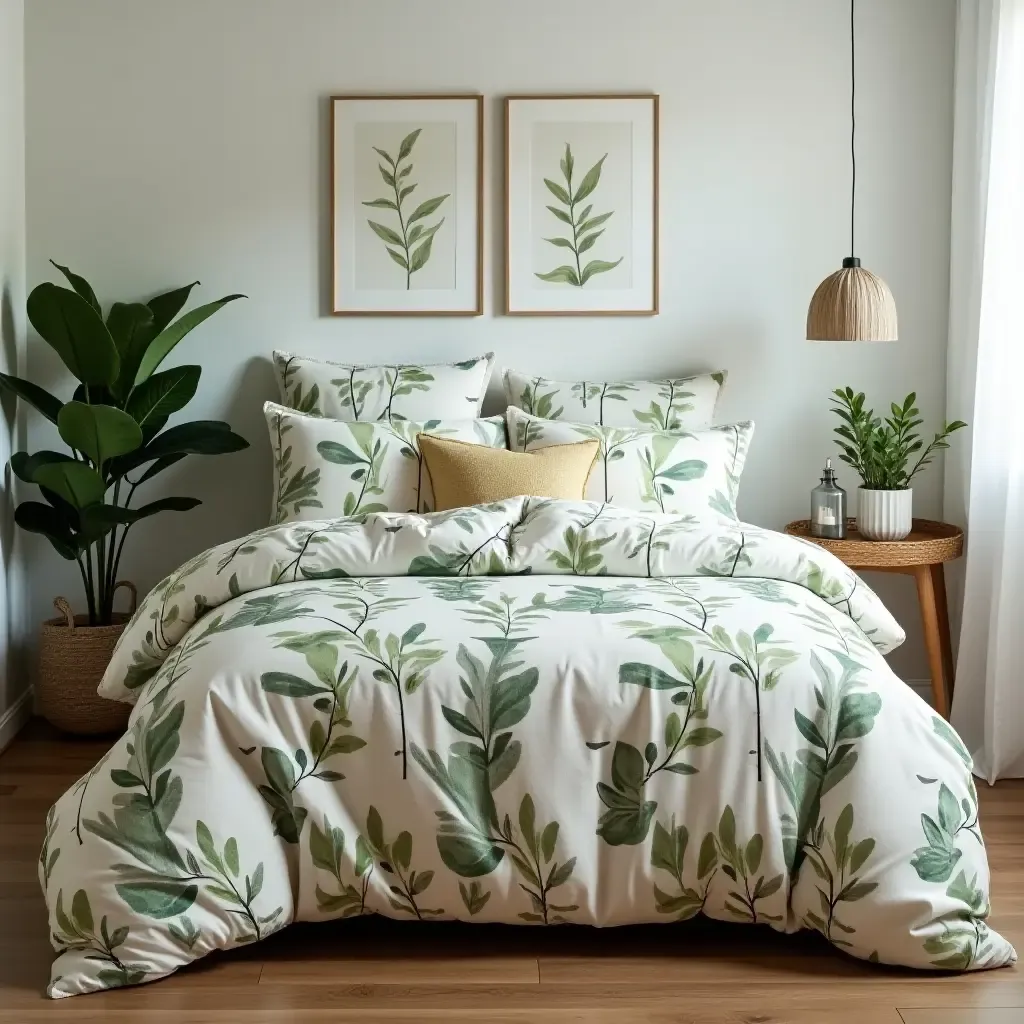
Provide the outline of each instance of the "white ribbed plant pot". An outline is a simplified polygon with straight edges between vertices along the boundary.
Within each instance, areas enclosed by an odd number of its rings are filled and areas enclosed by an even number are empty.
[[[874,490],[861,487],[858,491],[858,508],[857,527],[860,534],[869,540],[888,541],[904,539],[912,531],[912,489],[896,490]]]

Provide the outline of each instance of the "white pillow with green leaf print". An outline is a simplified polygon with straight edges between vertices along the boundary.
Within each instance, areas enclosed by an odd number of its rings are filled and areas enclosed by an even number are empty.
[[[273,357],[282,402],[286,407],[310,414],[345,421],[380,421],[394,419],[425,421],[429,419],[464,419],[479,416],[493,366],[493,353],[455,363],[415,365],[411,364],[363,365],[326,362],[275,351]]]
[[[510,447],[516,451],[533,451],[543,447],[577,442],[583,439],[596,439],[600,444],[597,464],[591,472],[585,498],[634,510],[705,516],[710,512],[737,518],[736,504],[741,474],[755,425],[749,421],[686,433],[679,433],[542,419],[510,406],[506,411]]]
[[[433,496],[429,476],[418,448],[417,437],[421,432],[497,448],[508,447],[504,418],[411,421],[393,420],[376,423],[347,422],[308,415],[268,401],[264,406],[273,455],[274,481],[271,523],[332,518],[368,512],[427,512],[433,510]]]
[[[558,381],[507,370],[502,375],[508,405],[542,418],[617,427],[636,427],[673,432],[706,429],[711,426],[716,403],[727,376],[725,372],[666,379],[611,382],[591,381]]]

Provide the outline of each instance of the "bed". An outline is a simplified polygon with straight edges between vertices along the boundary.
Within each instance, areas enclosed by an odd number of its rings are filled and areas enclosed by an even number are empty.
[[[134,704],[128,732],[51,810],[39,866],[56,950],[49,995],[58,997],[155,980],[208,953],[260,940],[291,923],[378,914],[404,920],[451,919],[541,926],[683,921],[698,914],[790,932],[811,928],[853,957],[919,968],[969,970],[1014,962],[1014,948],[987,926],[989,874],[969,756],[953,730],[891,672],[882,656],[904,640],[899,624],[855,574],[819,547],[722,516],[640,512],[597,502],[521,498],[427,515],[379,512],[277,525],[199,554],[158,585],[143,602],[115,653],[100,692]]]

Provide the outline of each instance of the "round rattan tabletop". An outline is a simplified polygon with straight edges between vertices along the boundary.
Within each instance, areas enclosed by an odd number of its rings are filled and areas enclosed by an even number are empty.
[[[839,540],[810,536],[810,520],[799,520],[789,523],[785,528],[785,533],[809,541],[830,551],[848,565],[860,568],[896,568],[939,564],[960,557],[963,547],[963,531],[954,525],[923,519],[914,519],[912,532],[901,541],[875,541],[864,538],[858,533],[855,517],[847,520],[847,538]]]

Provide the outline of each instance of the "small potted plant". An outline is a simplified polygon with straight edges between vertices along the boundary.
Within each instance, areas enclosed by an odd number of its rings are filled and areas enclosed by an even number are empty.
[[[67,403],[30,381],[0,373],[0,388],[26,402],[53,424],[69,451],[16,452],[10,459],[11,470],[22,482],[38,486],[43,501],[25,500],[16,508],[15,521],[24,530],[44,535],[61,557],[78,564],[84,588],[88,613],[76,616],[63,597],[54,601],[62,617],[43,623],[37,696],[43,716],[65,731],[86,734],[112,731],[124,725],[131,707],[97,697],[96,688],[129,615],[114,613],[114,593],[120,586],[130,589],[134,611],[134,585],[118,580],[119,563],[127,534],[136,523],[164,511],[187,511],[201,503],[193,497],[172,496],[134,505],[135,491],[190,454],[224,454],[249,447],[247,442],[221,421],[190,421],[165,428],[169,417],[183,408],[195,395],[201,372],[199,365],[177,366],[157,372],[163,361],[190,331],[239,295],[229,295],[179,316],[196,282],[141,303],[113,303],[105,318],[90,283],[67,268],[55,264],[71,285],[70,289],[48,282],[35,287],[27,299],[28,318],[42,339],[54,348],[79,385]]]
[[[863,483],[858,490],[857,532],[869,540],[898,540],[907,536],[912,530],[912,479],[931,461],[937,450],[948,448],[948,436],[968,425],[960,419],[947,423],[926,447],[914,430],[923,423],[916,405],[916,393],[909,394],[901,405],[891,404],[891,415],[883,421],[870,409],[865,409],[865,395],[848,388],[834,390],[834,411],[843,422],[835,430],[841,451],[840,458],[855,469]],[[913,456],[916,460],[908,471]]]

